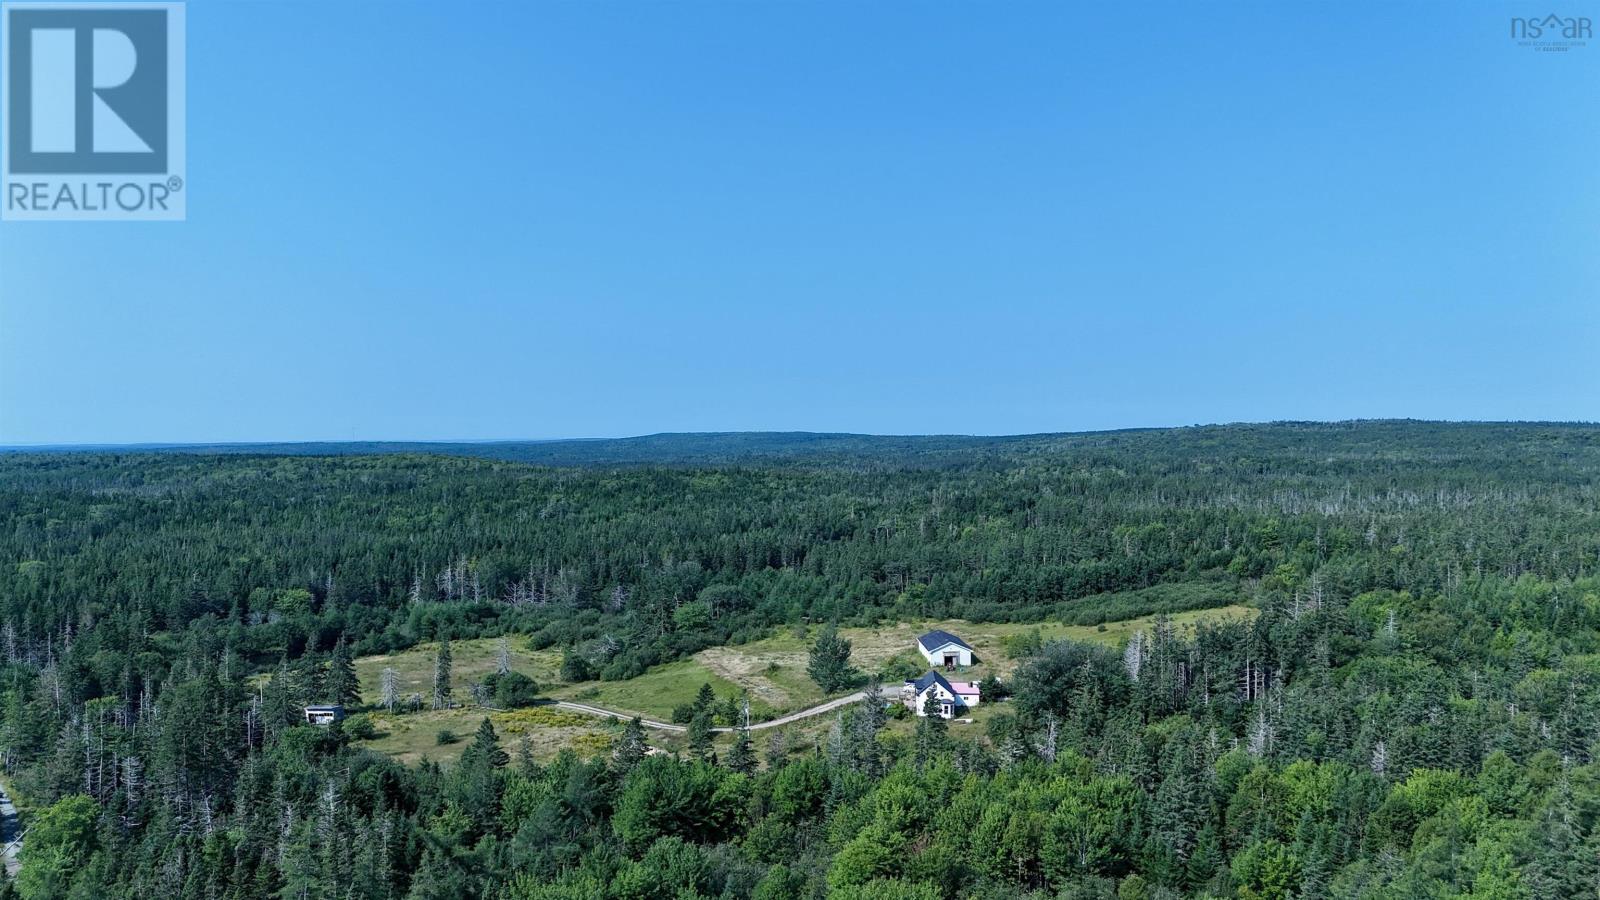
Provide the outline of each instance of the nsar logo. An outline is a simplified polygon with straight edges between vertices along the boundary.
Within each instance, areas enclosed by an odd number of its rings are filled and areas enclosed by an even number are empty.
[[[3,189],[0,217],[7,219],[102,220],[172,220],[185,218],[184,75],[184,7],[182,3],[66,3],[20,2],[0,4],[0,43],[6,64],[0,70],[4,100],[0,113]]]
[[[1510,35],[1520,46],[1547,52],[1564,52],[1586,46],[1588,40],[1592,38],[1592,21],[1587,17],[1567,17],[1551,14],[1542,18],[1526,18],[1518,17],[1510,19]]]

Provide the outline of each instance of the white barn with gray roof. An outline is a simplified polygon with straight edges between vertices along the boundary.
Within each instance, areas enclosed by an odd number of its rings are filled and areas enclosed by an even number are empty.
[[[938,668],[952,669],[973,665],[973,648],[956,635],[940,630],[935,630],[921,636],[916,643],[918,649],[931,666]]]

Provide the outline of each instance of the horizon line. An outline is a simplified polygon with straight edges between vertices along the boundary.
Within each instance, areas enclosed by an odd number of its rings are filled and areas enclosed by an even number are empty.
[[[612,436],[477,438],[286,438],[247,440],[210,440],[49,442],[0,444],[0,452],[55,450],[146,450],[214,447],[235,448],[305,445],[398,444],[438,445],[501,445],[633,441],[665,437],[719,437],[745,435],[785,435],[852,438],[935,438],[1016,439],[1213,428],[1311,425],[1324,426],[1400,423],[1448,425],[1495,425],[1597,427],[1600,420],[1434,419],[1403,417],[1380,417],[1376,418],[1243,420],[1176,425],[1143,425],[1112,428],[1054,431],[991,433],[938,432],[892,433],[787,429],[712,430],[704,431],[664,431]]]

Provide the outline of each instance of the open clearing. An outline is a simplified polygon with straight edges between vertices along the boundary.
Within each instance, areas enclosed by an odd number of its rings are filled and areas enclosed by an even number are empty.
[[[434,662],[438,651],[438,643],[427,642],[396,653],[362,657],[355,660],[363,701],[376,704],[381,696],[381,673],[384,668],[393,667],[396,671],[401,699],[416,693],[427,705],[432,690]],[[452,693],[459,703],[470,699],[470,686],[495,670],[499,638],[451,641],[452,671]],[[528,649],[526,638],[513,634],[507,640],[513,669],[531,677],[543,687],[557,680],[561,656],[558,650],[535,651]]]
[[[1057,623],[1020,624],[1010,623],[972,623],[961,620],[909,622],[873,628],[841,628],[841,636],[852,642],[852,665],[864,672],[878,672],[894,657],[915,655],[915,639],[930,630],[944,630],[955,634],[974,647],[975,663],[963,677],[981,678],[991,674],[1009,675],[1015,664],[1004,651],[1004,639],[1038,629],[1044,641],[1067,639],[1119,647],[1136,631],[1151,629],[1155,616],[1151,615],[1097,626],[1070,626]],[[743,645],[713,648],[694,655],[693,661],[723,679],[750,691],[754,703],[759,701],[779,712],[807,707],[826,699],[806,675],[808,652],[815,628],[802,633],[791,627],[763,640]],[[1192,628],[1195,622],[1254,617],[1256,609],[1236,604],[1221,608],[1169,614],[1168,618],[1180,629]],[[928,666],[916,655],[916,667],[924,671]]]
[[[452,762],[466,749],[483,718],[489,717],[500,737],[502,747],[513,753],[518,751],[523,735],[527,735],[533,756],[542,761],[552,758],[562,749],[570,748],[585,756],[608,751],[620,729],[605,720],[545,707],[536,707],[522,710],[498,711],[469,708],[399,714],[376,713],[371,716],[379,735],[364,744],[371,749],[388,754],[407,764],[423,761]],[[438,738],[442,731],[452,732],[457,739],[453,743],[441,744]]]
[[[687,659],[661,665],[629,681],[559,683],[559,650],[530,651],[523,636],[509,639],[513,669],[533,677],[546,696],[669,722],[673,708],[691,701],[704,683],[711,685],[720,698],[748,690],[755,718],[766,719],[814,706],[828,699],[806,675],[808,651],[817,628],[789,627],[750,644],[709,648]],[[450,761],[458,757],[483,717],[488,714],[508,749],[515,749],[525,732],[537,758],[549,758],[566,746],[586,755],[608,749],[621,724],[548,707],[500,712],[469,708],[393,715],[373,714],[380,736],[366,744],[408,763],[420,760]],[[917,636],[936,629],[952,632],[973,646],[976,663],[959,676],[973,681],[995,673],[1006,677],[1016,665],[1004,651],[1004,639],[1037,630],[1045,641],[1068,639],[1118,647],[1134,632],[1151,628],[1155,615],[1092,626],[1054,624],[972,623],[960,620],[910,622],[878,627],[841,629],[841,635],[852,643],[852,665],[864,672],[878,672],[893,659],[912,657]],[[399,653],[359,658],[356,664],[364,698],[370,703],[379,699],[382,669],[395,667],[402,693],[430,697],[436,644],[427,643]],[[452,689],[457,703],[470,703],[470,685],[495,670],[499,639],[452,641]],[[1180,629],[1192,628],[1196,622],[1252,618],[1255,609],[1236,605],[1170,614],[1168,618]],[[652,731],[651,743],[671,749],[683,743],[681,735]],[[446,729],[462,738],[459,743],[439,745],[436,735]],[[917,655],[917,669],[927,668]]]
[[[670,722],[672,710],[678,706],[692,702],[702,685],[709,683],[720,697],[738,694],[739,686],[721,677],[692,658],[654,667],[636,678],[616,682],[594,681],[552,687],[544,692],[547,696],[568,700]]]

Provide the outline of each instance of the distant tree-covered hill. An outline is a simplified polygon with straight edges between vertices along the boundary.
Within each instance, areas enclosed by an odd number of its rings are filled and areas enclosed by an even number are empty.
[[[667,433],[623,438],[481,442],[411,441],[293,442],[11,448],[12,452],[144,452],[246,455],[315,455],[432,454],[476,457],[551,466],[623,466],[822,465],[882,468],[917,467],[1004,466],[1043,456],[1099,451],[1149,455],[1195,456],[1218,451],[1280,455],[1325,451],[1341,458],[1403,458],[1432,463],[1452,455],[1517,457],[1529,453],[1542,457],[1556,445],[1581,451],[1600,435],[1600,425],[1589,423],[1448,423],[1407,420],[1369,420],[1331,423],[1290,422],[1005,436],[941,435],[886,435],[798,432]]]

